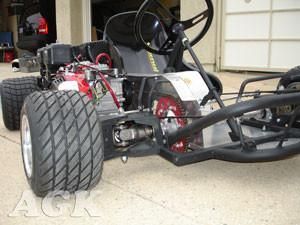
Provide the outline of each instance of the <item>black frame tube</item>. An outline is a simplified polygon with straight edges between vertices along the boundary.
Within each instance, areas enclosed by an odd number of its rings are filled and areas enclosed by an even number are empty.
[[[238,103],[218,110],[210,114],[203,118],[194,121],[190,124],[179,130],[175,132],[168,134],[168,142],[170,146],[177,142],[179,140],[191,136],[196,133],[199,132],[205,128],[210,126],[221,121],[226,120],[229,118],[233,118],[242,116],[245,113],[262,109],[292,104],[300,104],[300,93],[294,93],[292,94],[279,95],[271,96],[267,96],[256,99],[251,100]]]
[[[166,148],[161,148],[161,156],[172,162],[178,166],[182,166],[207,160],[214,159],[233,162],[244,163],[267,162],[281,160],[290,156],[300,153],[300,142],[283,147],[278,147],[266,149],[259,150],[245,150],[239,142],[236,142],[207,148],[203,148],[193,149],[195,151],[184,153],[179,153],[173,152]],[[257,145],[258,145],[274,141],[279,141],[284,135],[285,131],[284,130],[277,133],[261,137],[253,138],[252,141]],[[300,133],[295,134],[291,131],[288,135],[292,138],[300,138]]]
[[[269,80],[273,79],[277,79],[281,78],[286,74],[276,74],[278,75],[274,75],[259,77],[251,78],[244,81],[243,82],[240,87],[239,92],[237,97],[237,101],[238,103],[240,99],[241,99],[245,89],[248,84],[261,81]]]
[[[201,75],[209,89],[210,92],[217,102],[219,104],[220,108],[224,108],[225,106],[224,102],[222,100],[220,95],[214,86],[205,70],[204,69],[200,61],[193,50],[189,41],[187,37],[184,32],[184,29],[180,26],[178,26],[178,33],[179,37],[182,41],[182,43],[186,48],[188,50],[196,65],[199,70],[200,75]],[[227,117],[227,122],[232,132],[235,137],[241,138],[238,129],[239,131],[238,126],[236,122],[233,118]]]

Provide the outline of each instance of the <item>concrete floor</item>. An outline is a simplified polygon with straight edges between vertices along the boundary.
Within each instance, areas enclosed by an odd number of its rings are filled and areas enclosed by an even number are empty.
[[[158,156],[135,159],[130,159],[124,166],[119,159],[105,162],[103,178],[99,185],[91,193],[100,193],[93,201],[101,216],[96,218],[86,215],[76,218],[70,216],[71,207],[63,212],[62,216],[53,218],[42,214],[37,217],[27,217],[22,215],[14,217],[7,216],[13,211],[21,197],[23,192],[30,189],[26,181],[22,166],[20,146],[19,132],[8,132],[0,121],[0,140],[1,146],[0,163],[0,224],[6,225],[15,224],[57,224],[61,225],[78,224],[106,224],[110,225],[119,224],[152,224],[189,225],[196,224],[219,225],[300,225],[300,157],[294,157],[287,160],[272,163],[240,164],[217,161],[213,160],[178,168]],[[224,73],[219,75],[223,81],[227,91],[236,90],[237,86],[248,76]],[[23,76],[19,73],[12,74],[8,65],[0,64],[0,78]],[[38,203],[39,212],[41,212],[41,199],[32,196],[33,201]],[[277,83],[267,82],[259,85],[266,88]],[[67,201],[61,201],[57,204],[73,204],[74,198]],[[252,89],[259,89],[258,85],[254,85]]]

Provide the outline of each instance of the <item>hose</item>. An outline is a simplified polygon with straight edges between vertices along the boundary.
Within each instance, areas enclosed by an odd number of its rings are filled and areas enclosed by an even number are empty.
[[[109,83],[106,79],[104,75],[100,72],[99,71],[99,75],[100,77],[107,89],[110,93],[118,109],[121,109],[121,106],[119,102],[115,93],[111,87]]]

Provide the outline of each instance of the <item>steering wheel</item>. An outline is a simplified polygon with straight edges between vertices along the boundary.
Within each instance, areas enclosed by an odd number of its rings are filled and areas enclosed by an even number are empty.
[[[178,25],[182,27],[184,31],[189,29],[202,22],[206,20],[205,24],[203,28],[190,42],[192,46],[199,42],[205,35],[209,29],[211,25],[213,20],[214,12],[213,4],[211,0],[204,0],[206,4],[207,9],[203,11],[197,15],[187,20],[181,21],[176,18],[167,7],[162,4],[159,0],[145,0],[139,9],[136,16],[134,24],[134,31],[137,39],[143,46],[147,50],[155,54],[164,55],[168,55],[174,50],[175,44],[178,38],[178,34],[176,34],[176,25],[178,28]],[[170,23],[166,25],[167,38],[162,45],[155,49],[148,44],[144,39],[142,34],[143,20],[145,14],[152,6],[156,6],[161,9],[162,9],[164,13],[168,16]]]

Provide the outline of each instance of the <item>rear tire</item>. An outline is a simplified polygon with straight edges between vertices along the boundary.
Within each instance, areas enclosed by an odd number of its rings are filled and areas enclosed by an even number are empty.
[[[95,109],[92,103],[86,95],[72,91],[47,91],[45,92],[35,92],[26,98],[21,114],[22,121],[21,128],[22,150],[25,173],[29,183],[35,194],[42,197],[53,191],[67,191],[72,193],[79,190],[86,190],[95,186],[100,180],[102,172],[104,155],[102,131]],[[31,146],[31,154],[26,153]],[[30,132],[26,134],[26,127]],[[26,120],[28,121],[26,126]]]
[[[279,82],[279,83],[278,87],[283,86],[281,87],[287,88],[291,83],[300,82],[300,66],[296,66],[298,67],[295,67],[291,69],[283,76]]]
[[[1,96],[2,108],[3,118],[4,124],[7,129],[12,131],[19,130],[20,126],[20,112],[24,101],[27,96],[35,91],[39,90],[38,81],[38,77],[23,77],[25,78],[20,78],[8,79],[3,81],[1,87]]]

